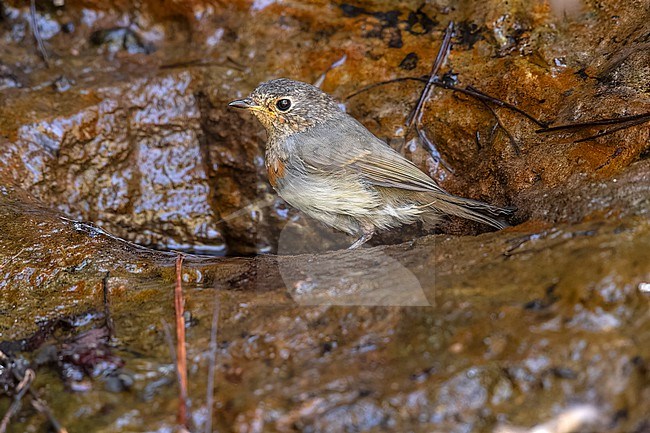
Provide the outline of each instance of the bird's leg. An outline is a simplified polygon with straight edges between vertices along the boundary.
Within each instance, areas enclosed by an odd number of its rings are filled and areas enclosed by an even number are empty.
[[[374,234],[374,231],[370,230],[372,231],[364,231],[361,237],[356,240],[348,249],[351,250],[356,249],[371,239]]]

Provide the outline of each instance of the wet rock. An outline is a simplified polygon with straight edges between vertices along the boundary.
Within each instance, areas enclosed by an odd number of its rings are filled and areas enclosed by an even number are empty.
[[[282,74],[311,82],[324,75],[323,88],[341,100],[363,85],[399,76],[400,63],[415,75],[428,74],[442,27],[435,24],[452,19],[461,23],[445,76],[458,86],[471,84],[496,97],[504,98],[548,122],[562,123],[648,111],[647,99],[628,71],[643,63],[642,44],[632,44],[618,56],[609,56],[610,47],[600,46],[587,58],[584,53],[606,33],[608,40],[639,40],[639,12],[612,24],[606,10],[572,20],[571,31],[549,25],[557,18],[544,9],[529,10],[516,3],[493,8],[477,5],[451,13],[442,6],[405,3],[397,9],[360,2],[316,12],[317,20],[293,3],[256,8],[257,30],[241,33],[240,20],[248,20],[248,12],[206,12],[200,26],[191,24],[203,6],[199,2],[186,9],[164,11],[147,4],[137,22],[138,34],[147,34],[161,48],[143,69],[129,62],[143,62],[125,57],[118,66],[105,59],[106,76],[98,69],[91,78],[81,71],[65,76],[79,85],[79,98],[38,94],[36,104],[27,96],[10,100],[14,116],[5,116],[0,126],[11,139],[4,156],[15,163],[5,165],[11,177],[30,189],[29,180],[39,183],[37,196],[76,217],[94,221],[116,234],[144,244],[221,253],[226,243],[232,255],[274,251],[288,221],[307,239],[322,239],[321,231],[281,201],[269,187],[262,167],[264,133],[250,116],[228,110],[223,104],[250,91],[259,82]],[[442,89],[434,91],[423,113],[422,131],[434,142],[433,152],[407,134],[404,125],[421,89],[419,83],[407,82],[376,88],[346,101],[348,111],[454,193],[520,209],[517,222],[531,217],[545,219],[550,201],[543,198],[565,184],[583,188],[621,172],[647,149],[647,129],[636,126],[597,140],[601,149],[594,153],[592,142],[572,143],[593,131],[541,135],[534,132],[538,127],[519,115],[497,107],[498,120],[480,103]],[[96,13],[66,5],[61,21],[80,23],[74,34],[53,36],[48,42],[58,53],[66,36],[78,54],[92,33],[97,40],[117,40],[122,50],[134,27],[125,25],[120,7],[107,5]],[[76,143],[56,143],[58,139],[25,137],[25,125],[61,129],[59,136],[78,137],[78,123],[64,119],[88,119],[90,110],[98,112],[101,135],[117,144],[102,158],[88,157],[71,160],[85,169],[81,172],[58,165],[54,182],[50,173],[60,147],[65,161],[71,157],[66,149],[83,147]],[[181,98],[194,97],[194,102],[180,102],[177,122],[191,118],[189,129],[154,135],[148,126],[127,120],[134,104],[154,113],[166,86],[184,87]],[[478,233],[482,228],[453,220],[440,229],[453,234]],[[155,70],[159,62],[169,67],[142,80],[122,79],[133,71]],[[189,176],[154,169],[143,174],[133,167],[184,167]],[[29,107],[54,106],[62,113],[58,122],[48,118],[50,111],[35,112]],[[279,47],[264,34],[280,27],[287,36]],[[190,39],[203,40],[212,48],[194,53],[186,47]],[[579,49],[565,42],[573,30],[580,30]],[[396,236],[385,236],[380,242],[407,240],[414,235]],[[135,148],[139,155],[158,153],[159,157],[134,161]],[[577,211],[563,220],[579,220],[587,216]],[[627,144],[607,149],[610,138]],[[162,149],[180,142],[180,153]],[[393,36],[401,38],[401,48],[394,48]],[[346,61],[333,70],[330,66],[342,57]],[[308,251],[298,242],[293,252]],[[451,171],[436,161],[437,157],[447,162]],[[174,200],[162,190],[170,190],[179,200]],[[163,182],[146,183],[150,176]],[[282,23],[277,18],[278,10],[283,10]],[[408,227],[415,234],[423,232],[416,227]],[[162,210],[152,208],[160,199]],[[500,52],[506,57],[490,60]]]
[[[215,186],[213,190],[215,211],[221,216],[224,233],[229,240],[231,251],[243,254],[249,254],[259,251],[269,251],[272,244],[269,231],[276,225],[263,220],[271,216],[267,209],[278,199],[274,197],[264,175],[263,150],[264,137],[251,116],[244,116],[227,108],[228,99],[222,97],[214,100],[214,93],[203,95],[199,102],[203,116],[204,148],[210,183]],[[260,133],[251,135],[256,130]]]
[[[201,164],[202,154],[198,139],[201,134],[198,106],[192,92],[193,78],[188,72],[160,76],[153,80],[142,80],[95,89],[92,103],[75,113],[62,115],[24,126],[18,130],[16,139],[5,147],[6,157],[0,168],[10,181],[30,190],[40,200],[62,210],[71,217],[96,222],[117,235],[143,244],[165,246],[169,248],[194,248],[219,252],[224,247],[216,225],[216,219],[209,206],[209,189],[205,172]]]
[[[650,94],[650,43],[646,43],[632,46],[615,55],[603,66],[601,71],[598,76],[599,80],[620,90],[621,87],[629,89],[634,92]]]
[[[645,373],[648,343],[647,294],[637,288],[650,279],[646,245],[650,240],[650,226],[646,217],[626,216],[617,221],[595,221],[532,232],[508,231],[474,237],[431,236],[409,244],[314,255],[219,259],[187,256],[183,270],[186,299],[196,321],[188,331],[191,399],[195,408],[203,404],[207,354],[215,292],[205,285],[218,287],[220,310],[216,404],[225,418],[216,421],[243,431],[259,424],[268,430],[288,431],[298,425],[302,430],[331,431],[385,427],[398,431],[489,431],[498,424],[535,425],[552,418],[556,410],[578,402],[596,406],[612,432],[626,432],[636,427],[645,416],[644,400],[649,389]],[[176,394],[167,388],[174,380],[162,328],[151,317],[172,316],[173,255],[139,248],[83,224],[71,222],[48,210],[29,204],[18,192],[6,193],[0,204],[0,229],[12,236],[0,239],[3,274],[0,327],[4,338],[25,336],[33,321],[23,311],[45,318],[82,311],[101,296],[100,281],[110,271],[110,302],[121,348],[120,359],[133,374],[132,390],[147,398],[116,406],[101,416],[101,423],[125,422],[123,429],[170,425],[176,422],[168,409],[152,409],[151,401],[176,401]],[[74,405],[87,408],[81,419],[61,401],[52,407],[69,429],[104,410],[92,402],[103,392],[123,390],[118,374],[106,382],[107,391],[95,388],[80,374],[73,387],[81,391]],[[91,367],[113,362],[103,351],[105,336],[99,329],[67,340],[65,356],[72,366],[84,359]],[[74,244],[65,257],[51,253],[51,245]],[[531,300],[553,297],[540,308],[529,308]],[[48,386],[43,396],[54,403],[57,391]],[[623,409],[629,414],[623,419],[615,415]],[[39,369],[52,368],[50,363],[40,363]],[[15,227],[28,227],[20,235]],[[138,415],[126,422],[128,413]]]

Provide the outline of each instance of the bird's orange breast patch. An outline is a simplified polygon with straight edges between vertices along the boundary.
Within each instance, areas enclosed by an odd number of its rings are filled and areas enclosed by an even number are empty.
[[[271,164],[269,165],[268,170],[268,178],[271,185],[276,189],[278,180],[283,178],[285,174],[285,167],[284,163],[280,160],[276,160]]]

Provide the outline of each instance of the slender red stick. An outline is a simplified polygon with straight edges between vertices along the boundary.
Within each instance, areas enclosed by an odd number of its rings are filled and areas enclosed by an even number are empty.
[[[188,427],[187,418],[187,363],[185,329],[184,306],[182,286],[182,268],[183,256],[179,254],[176,260],[176,264],[175,269],[176,273],[175,296],[175,311],[177,340],[176,353],[177,369],[179,384],[179,404],[177,420],[180,425]]]

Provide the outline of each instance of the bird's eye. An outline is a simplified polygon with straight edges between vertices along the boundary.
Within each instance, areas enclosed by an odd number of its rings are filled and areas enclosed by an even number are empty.
[[[289,99],[283,98],[284,99],[279,99],[276,103],[276,105],[277,109],[284,112],[288,110],[291,106],[291,102]]]

